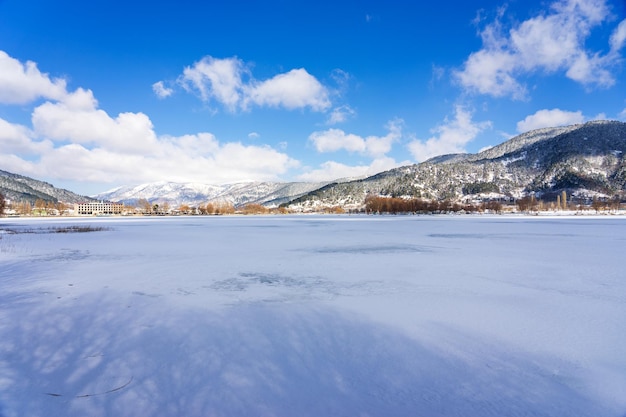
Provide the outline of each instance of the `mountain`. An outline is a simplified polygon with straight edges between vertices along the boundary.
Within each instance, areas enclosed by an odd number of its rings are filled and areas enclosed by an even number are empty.
[[[255,203],[270,206],[277,206],[297,198],[323,186],[328,183],[313,183],[293,182],[289,183],[267,182],[249,182],[224,185],[213,185],[197,183],[155,182],[133,186],[124,186],[92,196],[97,199],[121,202],[127,204],[134,204],[140,199],[145,199],[152,203],[167,203],[173,206],[184,204],[195,206],[209,202],[219,202],[228,203],[239,206],[250,203]]]
[[[291,201],[287,205],[295,209],[301,209],[339,205],[345,208],[357,208],[363,205],[365,197],[371,194],[375,195],[461,201],[496,199],[512,199],[531,194],[546,200],[555,199],[558,194],[564,191],[576,199],[588,199],[594,196],[607,198],[617,196],[624,199],[626,195],[626,123],[614,121],[596,121],[583,124],[535,130],[515,137],[499,145],[475,154],[459,154],[439,156],[416,165],[402,167],[380,173],[362,180],[328,185]]]
[[[7,199],[15,201],[26,201],[33,203],[38,199],[51,202],[77,203],[92,200],[88,197],[79,195],[64,189],[57,188],[46,182],[37,180],[24,176],[0,170],[0,191],[4,194]]]
[[[270,206],[286,205],[297,210],[321,207],[340,206],[349,209],[362,207],[366,196],[371,195],[462,201],[498,199],[513,199],[532,194],[541,199],[553,200],[564,190],[570,199],[589,200],[592,196],[626,199],[626,123],[614,121],[596,121],[583,124],[535,130],[515,137],[499,145],[475,154],[456,154],[439,156],[419,164],[398,168],[361,179],[336,181],[331,183],[273,182],[249,182],[224,185],[213,185],[198,183],[159,182],[117,188],[92,197],[96,199],[132,203],[144,198],[153,203],[168,203],[174,206],[185,204],[195,206],[209,202],[227,202],[237,206],[254,203]],[[90,199],[44,182],[0,170],[0,190],[11,200],[79,202]]]

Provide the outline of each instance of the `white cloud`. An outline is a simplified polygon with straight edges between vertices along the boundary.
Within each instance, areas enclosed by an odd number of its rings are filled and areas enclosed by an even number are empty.
[[[623,19],[618,26],[614,31],[611,37],[610,42],[611,50],[615,52],[619,51],[626,43],[626,19]]]
[[[607,59],[604,57],[597,54],[590,56],[584,53],[580,53],[579,55],[573,58],[570,66],[566,73],[569,78],[582,84],[590,84],[594,83],[600,86],[605,86],[607,87],[613,85],[615,81],[610,71],[605,68]]]
[[[295,69],[286,73],[277,75],[268,80],[250,85],[244,90],[245,94],[242,105],[247,109],[249,102],[260,106],[283,107],[289,110],[308,107],[315,111],[322,111],[330,107],[330,103],[327,90],[316,78],[311,75],[304,69]]]
[[[162,99],[168,97],[174,93],[174,90],[165,86],[163,81],[158,81],[152,85],[153,92],[157,95],[157,97]]]
[[[11,57],[5,52],[0,50],[0,103],[11,104],[24,104],[40,98],[60,100],[66,95],[66,81],[62,79],[50,79],[49,74],[41,73],[34,62],[28,61],[24,64],[17,60]]]
[[[365,140],[360,136],[352,134],[346,134],[343,130],[337,129],[329,129],[329,130],[313,133],[309,136],[309,140],[313,143],[318,152],[333,152],[344,149],[350,152],[364,152],[366,147],[365,144]]]
[[[499,17],[482,30],[483,48],[469,56],[461,70],[455,72],[455,77],[462,86],[468,90],[497,97],[509,96],[515,99],[523,99],[527,97],[527,88],[518,78],[537,72],[552,73],[563,71],[567,77],[588,87],[608,87],[614,84],[615,80],[610,70],[618,61],[617,49],[623,45],[626,29],[620,24],[611,37],[611,51],[605,55],[585,49],[585,42],[594,27],[607,20],[610,14],[604,0],[557,0],[551,4],[550,11],[533,17],[506,31],[503,28]]]
[[[101,183],[130,183],[160,181],[192,181],[212,183],[222,183],[251,180],[273,180],[290,169],[298,166],[298,163],[286,155],[266,146],[246,146],[239,143],[219,143],[210,133],[202,133],[195,135],[187,135],[180,137],[161,137],[150,155],[132,154],[102,148],[88,149],[79,144],[62,145],[41,155],[40,161],[32,163],[18,157],[8,160],[4,155],[0,158],[7,170],[49,176],[60,179]]]
[[[299,166],[299,162],[291,158],[286,154],[264,145],[250,146],[235,142],[220,143],[210,132],[176,137],[162,136],[156,138],[152,146],[143,153],[129,152],[105,145],[90,148],[75,142],[67,144],[63,141],[49,142],[46,149],[39,149],[38,160],[27,160],[19,150],[10,155],[3,154],[0,158],[3,168],[13,172],[67,180],[103,183],[130,183],[160,181],[192,181],[212,183],[220,183],[253,180],[275,180],[291,169]]]
[[[299,176],[298,179],[304,181],[330,181],[343,178],[353,178],[371,175],[403,165],[410,164],[409,160],[399,163],[392,158],[385,155],[391,151],[393,143],[401,139],[403,120],[397,119],[387,123],[386,128],[389,132],[384,136],[371,136],[365,137],[345,132],[339,129],[331,129],[313,133],[308,137],[318,152],[326,153],[343,150],[353,153],[357,153],[372,158],[369,164],[350,165],[334,161],[327,161],[321,164],[319,168],[310,170]]]
[[[66,101],[53,103],[47,102],[35,108],[32,117],[33,128],[39,136],[58,141],[69,141],[75,143],[105,148],[122,152],[141,153],[150,153],[156,143],[156,139],[151,120],[144,113],[121,113],[113,119],[104,111],[97,108],[97,103],[91,91],[79,89],[76,93],[69,94]]]
[[[98,105],[98,103],[94,96],[92,91],[79,88],[71,93],[66,94],[61,101],[66,108],[77,110],[91,110],[95,109]]]
[[[521,133],[540,128],[562,126],[582,123],[586,120],[581,111],[574,112],[557,109],[545,110],[540,110],[533,114],[528,116],[523,120],[517,123],[517,131]]]
[[[355,116],[356,112],[348,105],[344,105],[333,109],[328,118],[327,123],[329,125],[333,125],[337,124],[342,123]]]
[[[285,153],[265,145],[248,146],[238,142],[220,142],[212,133],[201,133],[178,136],[157,135],[149,117],[142,113],[126,112],[113,116],[98,107],[98,103],[91,90],[79,88],[73,92],[61,91],[52,98],[34,108],[31,120],[32,127],[15,124],[0,118],[0,141],[3,151],[0,155],[0,167],[9,171],[40,178],[99,183],[132,183],[163,180],[217,183],[251,180],[275,180],[290,170],[299,166],[299,162],[291,158]],[[23,90],[16,91],[17,95],[23,97],[45,97],[41,91],[33,96],[31,86],[22,85]],[[36,68],[36,64],[30,63],[31,68]]]
[[[243,93],[242,94],[243,84],[242,75],[248,71],[243,62],[236,57],[223,59],[217,59],[210,56],[206,56],[191,67],[186,67],[183,72],[180,81],[184,87],[190,91],[195,89],[199,93],[202,100],[207,101],[214,99],[222,104],[232,111],[236,110],[242,99]]]
[[[626,121],[626,108],[620,112],[618,116],[620,119]]]
[[[455,74],[461,85],[471,90],[474,90],[481,94],[491,95],[497,97],[510,96],[515,99],[522,99],[526,97],[527,93],[527,89],[516,80],[513,74],[517,64],[517,59],[512,53],[505,51],[482,50],[471,54],[465,63],[464,70],[456,73]]]
[[[369,176],[391,169],[411,163],[407,161],[399,163],[392,158],[388,157],[382,157],[373,160],[371,164],[367,165],[361,165],[353,166],[333,161],[329,161],[322,163],[318,169],[311,170],[299,176],[298,180],[303,181],[320,182],[348,178],[356,178]]]
[[[408,148],[416,161],[420,162],[435,156],[454,153],[461,153],[466,152],[465,146],[477,136],[481,132],[491,127],[491,122],[487,121],[483,122],[474,122],[472,119],[472,113],[461,106],[456,106],[455,111],[455,116],[453,120],[446,119],[443,124],[431,130],[434,135],[425,141],[417,139],[408,144]]]
[[[186,90],[197,92],[202,100],[206,102],[214,101],[226,107],[229,111],[234,112],[240,109],[247,110],[252,105],[274,107],[281,107],[291,110],[301,108],[309,108],[314,111],[324,111],[331,106],[328,89],[304,69],[293,69],[285,73],[279,74],[267,80],[255,80],[246,64],[236,57],[220,59],[207,56],[192,66],[186,68],[178,81]]]
[[[248,138],[251,139],[255,140],[259,138],[260,138],[260,134],[256,132],[251,132],[248,134]]]
[[[35,141],[33,132],[25,126],[14,124],[0,118],[0,142],[2,145],[2,152],[5,154],[10,154],[17,153],[25,155],[35,155],[52,149],[52,142],[46,140],[42,141]]]
[[[330,129],[325,131],[315,132],[310,135],[309,139],[314,145],[318,152],[335,152],[341,150],[345,150],[349,152],[355,152],[367,155],[376,158],[382,157],[390,151],[394,142],[400,139],[402,135],[402,120],[396,120],[387,123],[388,134],[382,137],[374,136],[363,137],[353,134],[346,133],[342,130],[338,129]]]

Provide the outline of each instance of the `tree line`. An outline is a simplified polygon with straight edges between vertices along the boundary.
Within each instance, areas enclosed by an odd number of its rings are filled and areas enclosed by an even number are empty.
[[[150,203],[145,199],[141,199],[136,202],[135,206],[141,213],[146,214],[164,215],[169,214],[194,215],[218,215],[241,214],[247,215],[256,214],[285,214],[289,212],[285,207],[273,208],[269,208],[257,203],[250,203],[237,207],[228,202],[209,202],[197,206],[193,206],[186,204],[181,204],[176,207],[171,207],[169,203],[165,202],[161,203]]]
[[[71,206],[61,202],[56,202],[48,200],[38,199],[33,203],[27,200],[15,201],[7,202],[6,197],[1,191],[0,194],[0,215],[5,214],[8,212],[12,212],[19,215],[33,215],[37,216],[60,215],[65,214]]]
[[[505,206],[499,201],[493,200],[483,202],[479,204],[461,203],[448,200],[429,200],[414,198],[383,197],[376,195],[368,195],[365,199],[364,208],[350,211],[371,214],[431,214],[454,213],[470,213],[483,212],[500,213],[505,210],[530,213],[534,212],[563,210],[580,211],[592,209],[597,212],[604,211],[616,211],[620,209],[620,199],[616,197],[612,199],[595,197],[585,202],[576,202],[563,191],[552,201],[545,201],[538,199],[532,194],[518,199],[511,205]],[[134,205],[126,206],[124,213],[129,214],[168,215],[173,214],[193,215],[262,214],[287,214],[291,212],[287,207],[269,208],[257,203],[249,203],[236,208],[233,204],[225,202],[217,202],[201,204],[195,208],[184,203],[175,208],[171,208],[168,202],[158,203],[151,203],[144,199],[140,199]],[[33,215],[38,216],[61,215],[68,213],[70,206],[61,202],[46,201],[39,199],[33,204],[25,200],[17,202],[7,202],[4,194],[0,191],[0,215],[13,212],[18,215]],[[340,206],[318,208],[318,212],[337,214],[345,213],[344,209]]]
[[[383,197],[371,195],[365,198],[365,212],[369,214],[431,214],[454,213],[462,212],[471,213],[486,211],[501,213],[503,206],[499,201],[492,201],[484,202],[479,205],[458,203],[450,200],[428,200],[416,198],[407,199],[395,197]]]
[[[546,201],[541,199],[537,199],[534,195],[528,195],[518,199],[515,203],[518,211],[523,212],[558,211],[565,210],[581,212],[587,210],[594,210],[598,213],[602,211],[618,211],[621,207],[621,199],[617,196],[610,198],[595,197],[582,199],[578,197],[577,201],[571,196],[567,195],[566,191],[562,191],[556,198],[556,201]]]

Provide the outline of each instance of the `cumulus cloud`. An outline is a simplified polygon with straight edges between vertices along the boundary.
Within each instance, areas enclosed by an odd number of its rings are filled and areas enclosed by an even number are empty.
[[[9,104],[24,104],[40,98],[58,100],[64,97],[66,93],[66,80],[58,78],[51,79],[48,74],[39,72],[36,63],[29,61],[23,63],[11,57],[5,52],[0,50],[0,103]]]
[[[232,111],[236,109],[241,102],[243,97],[243,84],[242,75],[249,73],[242,60],[235,57],[223,59],[217,59],[210,56],[207,56],[190,67],[185,68],[179,82],[189,91],[197,91],[204,102],[214,99]]]
[[[585,118],[581,111],[574,112],[557,109],[545,110],[540,110],[533,114],[528,116],[524,120],[517,122],[517,131],[521,133],[540,128],[562,126],[577,124],[585,122]]]
[[[465,146],[475,138],[478,134],[491,127],[491,122],[487,121],[481,122],[474,122],[472,119],[472,113],[460,105],[455,107],[455,117],[451,120],[445,119],[444,124],[438,126],[431,130],[434,135],[425,141],[417,139],[409,143],[408,148],[416,161],[420,162],[435,156],[454,153],[461,153],[466,152]]]
[[[0,142],[2,145],[2,150],[4,154],[36,155],[52,149],[52,142],[47,140],[41,141],[36,141],[34,133],[26,127],[18,124],[14,124],[0,118]]]
[[[393,158],[387,157],[375,158],[369,165],[359,165],[353,166],[333,161],[327,161],[321,164],[319,168],[308,171],[298,177],[299,180],[304,181],[319,182],[350,178],[359,178],[373,175],[380,172],[395,168],[399,166],[410,164],[408,161],[400,162],[396,162]]]
[[[280,107],[290,110],[302,108],[308,108],[314,111],[325,111],[330,107],[329,90],[303,68],[294,69],[265,80],[257,80],[253,78],[249,66],[237,57],[226,58],[222,59],[207,56],[185,69],[178,82],[188,91],[196,92],[204,102],[217,102],[232,112],[249,109],[251,105],[271,107]]]
[[[52,140],[65,141],[109,149],[120,152],[143,153],[148,153],[157,141],[150,118],[142,113],[122,113],[113,119],[104,111],[97,108],[97,103],[91,91],[79,89],[75,93],[69,94],[67,100],[60,102],[47,102],[35,108],[32,115],[33,128],[38,135]]]
[[[619,113],[619,118],[622,120],[626,121],[626,108]]]
[[[72,92],[61,91],[52,98],[52,94],[44,95],[38,86],[42,78],[32,77],[28,81],[34,85],[24,85],[25,92],[17,92],[24,97],[46,97],[50,99],[32,109],[31,127],[15,124],[0,118],[0,139],[4,149],[0,156],[0,166],[6,170],[32,176],[73,181],[83,181],[99,183],[133,183],[163,180],[219,183],[252,180],[275,180],[290,170],[299,166],[299,162],[291,158],[286,154],[266,145],[245,145],[239,142],[220,142],[213,134],[206,132],[177,136],[157,135],[149,117],[142,113],[124,112],[117,115],[110,115],[100,107],[91,90],[79,88]],[[31,91],[39,91],[35,96]]]
[[[132,183],[163,180],[174,181],[193,181],[213,183],[219,183],[252,180],[275,180],[290,169],[298,167],[299,163],[285,154],[265,145],[253,146],[245,145],[238,142],[221,143],[210,133],[201,133],[179,136],[157,136],[152,130],[147,133],[154,138],[153,143],[142,152],[130,152],[117,146],[118,138],[109,142],[100,142],[92,147],[77,141],[58,140],[45,142],[47,148],[43,150],[43,143],[38,150],[33,140],[24,144],[36,149],[39,160],[27,161],[23,151],[16,149],[12,159],[4,155],[0,159],[5,169],[26,174],[41,175],[60,179],[107,183],[115,182]],[[112,134],[126,137],[135,130],[134,126],[119,121],[119,117],[109,119],[106,123],[114,127]]]
[[[175,91],[171,88],[166,87],[163,81],[158,81],[152,85],[153,92],[157,95],[157,97],[162,99],[171,96],[174,92]]]
[[[337,129],[330,129],[312,133],[308,139],[319,153],[328,153],[340,151],[345,151],[367,157],[372,159],[370,163],[360,163],[356,165],[350,165],[334,161],[327,161],[323,163],[316,169],[309,169],[297,178],[303,181],[330,181],[345,178],[357,178],[371,175],[403,165],[411,164],[409,161],[397,162],[387,155],[392,149],[393,144],[402,138],[403,120],[397,119],[387,123],[386,128],[389,132],[383,136],[370,136],[364,137]]]
[[[387,124],[388,134],[382,137],[374,136],[362,137],[358,135],[347,133],[339,129],[330,129],[323,131],[313,133],[308,137],[318,152],[335,152],[341,150],[345,150],[349,152],[354,152],[378,158],[388,153],[392,149],[392,144],[400,139],[402,135],[402,121],[396,120]]]
[[[290,110],[308,107],[312,110],[317,111],[323,111],[330,107],[331,104],[328,97],[328,91],[316,78],[309,74],[306,70],[301,68],[292,70],[286,73],[277,75],[266,81],[253,83],[244,89],[244,97],[242,105],[245,109],[251,103],[261,106],[282,107]]]
[[[527,89],[520,77],[540,71],[548,73],[564,72],[567,77],[587,87],[610,87],[616,82],[610,70],[619,60],[619,49],[623,46],[626,30],[622,22],[613,33],[610,40],[611,49],[606,55],[598,51],[588,51],[585,47],[585,41],[590,35],[593,28],[609,19],[610,13],[605,0],[557,0],[551,4],[550,10],[520,23],[506,31],[500,20],[502,12],[495,21],[485,26],[481,32],[483,47],[469,56],[461,69],[454,73],[456,80],[467,90],[498,97],[508,96],[514,99],[525,99],[528,95]]]
[[[158,143],[149,155],[124,153],[102,148],[89,149],[79,144],[71,144],[59,146],[41,155],[40,160],[27,166],[24,159],[16,158],[11,161],[3,161],[9,170],[14,169],[51,176],[61,179],[86,181],[101,183],[132,183],[164,180],[185,182],[190,181],[221,183],[251,180],[273,180],[299,164],[287,155],[265,146],[246,146],[240,143],[220,143],[209,133],[201,133],[194,135],[186,135],[179,137],[160,137]]]

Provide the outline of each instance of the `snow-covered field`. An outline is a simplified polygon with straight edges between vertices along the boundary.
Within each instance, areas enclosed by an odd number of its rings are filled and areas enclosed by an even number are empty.
[[[27,233],[0,233],[0,416],[134,416],[626,416],[626,218],[443,216],[316,216],[276,217],[111,218],[50,220],[0,219],[0,229]],[[103,227],[107,230],[78,233],[52,233],[66,226]]]

